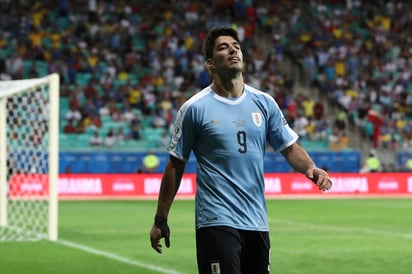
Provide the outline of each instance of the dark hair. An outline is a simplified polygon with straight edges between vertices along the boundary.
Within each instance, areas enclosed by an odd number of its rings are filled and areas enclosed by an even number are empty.
[[[204,43],[203,48],[203,53],[206,60],[213,57],[213,52],[214,44],[217,38],[221,36],[230,36],[234,38],[237,42],[241,42],[239,40],[238,34],[236,30],[230,27],[222,26],[216,26],[218,27],[213,27],[209,32],[207,38]]]

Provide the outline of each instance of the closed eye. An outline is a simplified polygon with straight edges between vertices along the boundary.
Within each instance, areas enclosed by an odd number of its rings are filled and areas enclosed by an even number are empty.
[[[226,49],[229,48],[229,44],[227,43],[223,43],[221,44],[217,47],[218,52],[219,51],[221,51]],[[233,46],[236,50],[240,50],[240,46],[238,42],[235,42],[232,44]]]

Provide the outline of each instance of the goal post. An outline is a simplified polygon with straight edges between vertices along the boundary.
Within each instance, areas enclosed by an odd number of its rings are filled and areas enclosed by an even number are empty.
[[[28,241],[48,239],[54,241],[58,239],[58,162],[59,146],[58,142],[59,126],[59,106],[60,84],[59,75],[55,73],[41,78],[21,80],[0,81],[0,241]]]

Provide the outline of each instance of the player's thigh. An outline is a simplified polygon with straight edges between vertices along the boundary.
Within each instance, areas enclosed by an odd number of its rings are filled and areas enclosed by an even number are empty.
[[[243,247],[241,257],[241,262],[242,274],[268,274],[270,270],[270,243],[269,232],[249,231],[241,231],[242,238],[243,242]]]
[[[208,228],[196,229],[196,237],[197,259],[199,274],[241,274],[241,265],[240,258],[242,250],[242,240],[237,230],[226,227],[212,227]]]

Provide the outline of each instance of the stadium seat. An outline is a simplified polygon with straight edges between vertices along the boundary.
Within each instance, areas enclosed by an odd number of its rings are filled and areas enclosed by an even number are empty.
[[[91,78],[92,78],[92,74],[90,73],[77,73],[76,76],[76,83],[82,86],[86,86]]]

